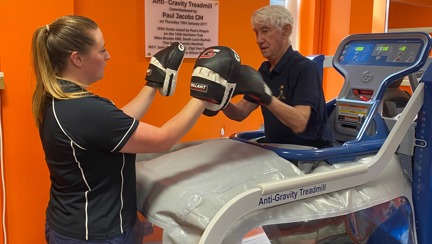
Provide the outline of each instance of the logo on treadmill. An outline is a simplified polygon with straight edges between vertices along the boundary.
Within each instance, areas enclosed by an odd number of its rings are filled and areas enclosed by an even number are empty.
[[[361,80],[366,83],[367,82],[369,82],[373,80],[375,75],[374,76],[374,72],[372,71],[367,71],[363,72],[361,76]]]

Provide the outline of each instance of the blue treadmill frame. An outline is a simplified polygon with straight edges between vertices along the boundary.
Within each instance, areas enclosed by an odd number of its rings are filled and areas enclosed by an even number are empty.
[[[346,78],[346,74],[344,68],[338,62],[337,58],[341,55],[344,45],[353,40],[366,40],[410,37],[411,35],[424,38],[423,54],[419,57],[418,62],[406,69],[388,76],[382,83],[380,88],[377,93],[373,104],[360,129],[355,139],[347,141],[341,145],[329,148],[305,150],[280,148],[273,146],[258,143],[251,140],[265,136],[262,130],[242,132],[234,134],[229,138],[271,150],[283,158],[290,160],[315,161],[320,160],[325,160],[331,163],[335,163],[348,160],[359,156],[378,152],[389,132],[382,117],[378,112],[378,109],[386,89],[393,81],[418,71],[426,62],[429,56],[432,42],[430,37],[427,33],[417,32],[410,33],[395,33],[361,34],[349,36],[343,40],[337,50],[333,60],[333,67]],[[415,221],[416,225],[417,243],[424,244],[432,243],[432,235],[428,233],[432,228],[432,152],[431,148],[432,136],[432,106],[427,106],[432,104],[432,64],[427,69],[419,82],[424,82],[424,98],[423,105],[418,115],[415,132],[416,144],[414,150],[413,173],[413,184],[412,189]],[[375,135],[369,137],[366,132],[368,128],[372,123],[376,123],[377,130]],[[327,102],[327,111],[330,116],[336,105],[336,99]],[[318,63],[322,66],[322,56],[318,55]]]

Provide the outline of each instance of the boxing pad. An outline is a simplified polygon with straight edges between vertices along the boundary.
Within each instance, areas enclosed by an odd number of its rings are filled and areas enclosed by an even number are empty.
[[[264,81],[262,75],[258,71],[251,67],[247,65],[242,65],[241,68],[235,91],[234,90],[234,95],[241,94],[249,95],[252,98],[260,105],[270,105],[272,98],[272,94],[271,90]]]
[[[241,66],[240,62],[240,58],[236,52],[229,47],[221,46],[214,46],[205,49],[198,57],[193,70],[190,88],[190,95],[197,98],[210,102],[206,109],[212,111],[218,111],[226,107],[234,92]]]
[[[161,95],[166,96],[170,96],[174,93],[176,85],[177,77],[178,70],[183,60],[185,51],[184,45],[178,42],[174,42],[169,46],[157,52],[151,59],[147,71],[146,78],[147,82],[146,85],[158,88]]]
[[[261,75],[258,71],[247,65],[241,65],[240,73],[237,79],[236,86],[233,95],[234,96],[241,94],[247,94],[261,105],[266,105],[270,104],[272,97],[272,93],[270,89],[264,81]],[[219,112],[217,111],[206,110],[204,111],[204,115],[209,116],[214,116]]]

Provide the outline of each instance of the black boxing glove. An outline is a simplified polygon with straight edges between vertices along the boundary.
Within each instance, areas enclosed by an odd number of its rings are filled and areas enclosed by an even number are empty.
[[[174,42],[169,46],[159,51],[151,58],[147,72],[146,77],[147,82],[146,85],[158,88],[161,95],[166,96],[171,96],[175,90],[178,70],[183,60],[185,51],[184,45],[178,42]]]
[[[235,91],[234,90],[234,95],[243,94],[247,95],[254,99],[258,104],[263,105],[270,105],[272,98],[272,94],[271,90],[264,81],[262,75],[258,71],[251,67],[247,65],[242,65],[241,68]]]
[[[236,86],[233,96],[241,94],[245,94],[248,95],[255,100],[258,104],[263,105],[270,105],[272,98],[272,93],[270,89],[264,81],[261,74],[257,71],[251,67],[247,65],[241,65],[240,73],[237,79]],[[204,111],[204,115],[209,116],[215,116],[219,111],[212,111],[207,109]]]
[[[229,47],[221,46],[213,46],[205,49],[199,56],[195,64],[192,76],[190,88],[190,95],[194,97],[207,101],[211,103],[206,108],[206,110],[217,111],[226,107],[234,92],[240,69],[240,58],[236,52]]]

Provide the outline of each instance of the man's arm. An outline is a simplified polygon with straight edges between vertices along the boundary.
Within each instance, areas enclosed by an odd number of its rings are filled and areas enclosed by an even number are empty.
[[[234,104],[233,103],[229,103],[226,108],[222,110],[225,115],[229,118],[236,121],[241,121],[248,117],[251,112],[258,108],[259,105],[255,103],[250,102],[244,99],[243,99],[238,102]]]
[[[278,99],[274,97],[271,102],[267,107],[282,123],[290,128],[295,133],[299,133],[303,132],[306,128],[311,114],[311,107],[307,105],[298,105],[293,107],[282,102]]]
[[[282,123],[290,128],[296,134],[304,132],[307,128],[308,123],[314,108],[314,107],[318,106],[320,97],[319,90],[322,90],[322,86],[318,74],[316,64],[312,61],[306,60],[297,66],[292,68],[298,72],[298,75],[288,79],[296,79],[290,81],[295,81],[294,91],[289,92],[293,94],[290,100],[292,104],[300,104],[293,106],[289,105],[278,99],[273,99],[271,104],[267,107]]]

